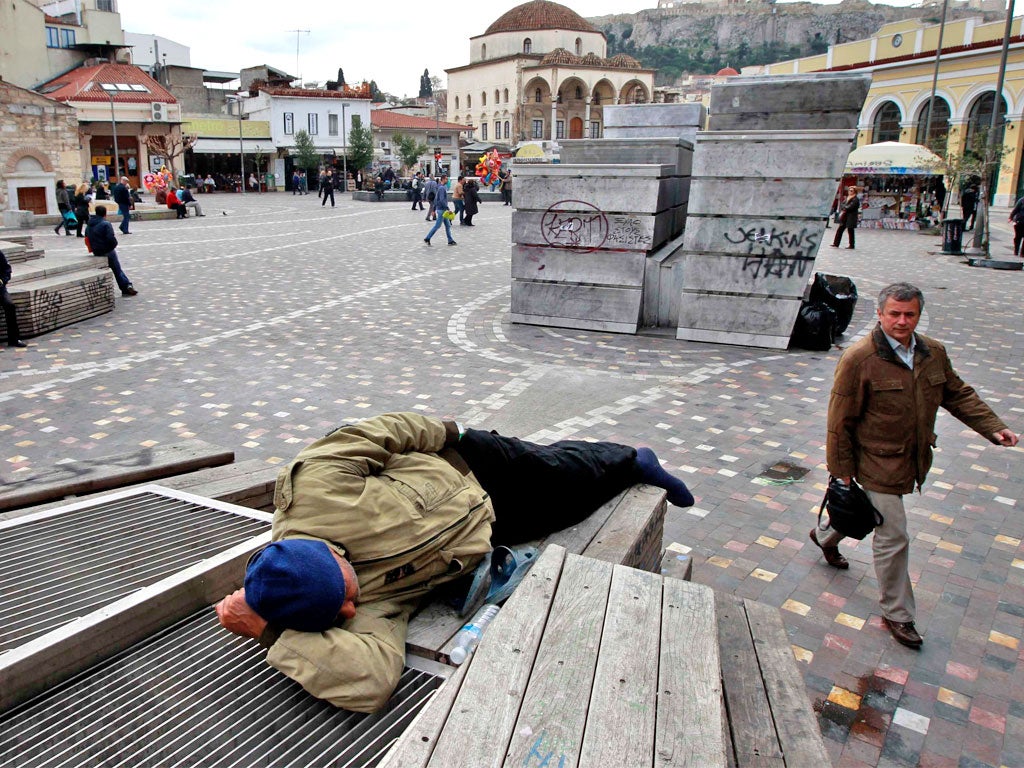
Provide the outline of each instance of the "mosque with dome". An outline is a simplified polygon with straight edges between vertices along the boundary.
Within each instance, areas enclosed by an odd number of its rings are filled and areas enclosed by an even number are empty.
[[[514,145],[528,141],[557,141],[561,139],[598,138],[603,135],[603,107],[607,105],[652,102],[654,70],[646,68],[635,58],[622,54],[608,58],[606,36],[572,9],[549,0],[532,0],[503,13],[483,34],[470,38],[470,63],[446,70],[448,77],[447,113],[450,121],[475,126],[474,140]]]

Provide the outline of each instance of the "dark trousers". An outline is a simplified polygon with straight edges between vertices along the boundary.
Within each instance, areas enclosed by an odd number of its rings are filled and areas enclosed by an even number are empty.
[[[6,285],[0,286],[0,304],[2,306],[6,324],[7,336],[8,343],[12,343],[21,339],[15,305],[8,292]]]
[[[846,231],[848,235],[848,245],[851,249],[855,247],[855,232],[856,224],[850,225],[841,222],[836,232],[833,242],[833,246],[839,247],[843,232]]]
[[[412,210],[416,210],[418,205],[420,210],[424,210],[422,196],[421,192],[417,190],[413,190]]]
[[[535,539],[578,523],[620,492],[639,481],[635,448],[608,442],[561,441],[543,446],[485,431],[469,429],[455,447],[490,497],[497,519],[492,528],[492,544],[514,544]]]
[[[973,229],[976,216],[976,208],[962,208],[962,215],[964,222],[964,229],[967,230]]]
[[[108,262],[108,266],[112,272],[119,289],[123,291],[132,286],[131,282],[124,272],[121,266],[116,249],[104,255]]]
[[[1024,221],[1014,221],[1014,242],[1013,240],[1014,248],[1014,255],[1020,255],[1022,241],[1024,241]]]
[[[119,203],[119,209],[118,213],[122,216],[122,220],[119,226],[120,231],[125,234],[129,234],[130,208],[127,206],[121,206]]]
[[[329,195],[332,207],[336,207],[335,206],[334,190],[332,186],[324,188],[322,195],[322,208],[326,203]]]

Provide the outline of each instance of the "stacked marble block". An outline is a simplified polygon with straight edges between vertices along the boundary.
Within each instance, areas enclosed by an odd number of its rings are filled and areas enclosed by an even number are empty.
[[[636,334],[641,322],[646,257],[680,233],[685,223],[693,145],[680,139],[570,139],[561,143],[561,164],[523,165],[515,169],[517,207],[512,216],[512,277],[511,318],[513,322]]]
[[[661,269],[671,268],[683,291],[657,324],[676,323],[678,339],[786,349],[814,269],[814,262],[825,231],[825,222],[855,136],[858,118],[870,85],[870,75],[827,74],[733,79],[712,88],[710,130],[696,134],[687,225],[680,249],[660,256]]]
[[[703,128],[708,113],[704,105],[699,103],[662,103],[660,104],[640,104],[608,105],[603,108],[604,132],[604,139],[651,138],[673,137],[692,142],[697,132]]]

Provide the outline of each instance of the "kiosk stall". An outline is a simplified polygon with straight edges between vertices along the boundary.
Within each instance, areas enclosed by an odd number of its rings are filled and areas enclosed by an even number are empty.
[[[942,159],[924,146],[897,142],[883,142],[859,147],[850,153],[836,200],[844,200],[846,187],[855,184],[861,189],[861,209],[858,227],[865,228],[916,230],[940,219],[941,194],[945,165]]]

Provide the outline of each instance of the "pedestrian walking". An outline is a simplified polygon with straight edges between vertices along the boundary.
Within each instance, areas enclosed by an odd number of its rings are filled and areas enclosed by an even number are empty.
[[[363,174],[361,170],[358,170],[355,175],[355,185],[357,191],[361,191],[363,186]]]
[[[1014,235],[1013,244],[1015,257],[1020,255],[1022,242],[1024,239],[1024,195],[1016,201],[1008,220],[1013,224],[1014,230]]]
[[[126,235],[131,234],[129,231],[130,211],[133,206],[129,184],[129,179],[125,176],[121,176],[119,183],[115,184],[111,191],[112,198],[118,206],[118,212],[122,218],[119,228],[122,233]]]
[[[860,200],[857,194],[858,189],[855,185],[847,188],[847,195],[845,201],[839,206],[839,226],[833,240],[832,247],[839,247],[843,232],[847,231],[848,241],[848,249],[855,249],[855,231],[859,218]]]
[[[970,185],[962,192],[960,202],[965,231],[966,230],[972,230],[974,226],[978,201],[978,190],[974,185]]]
[[[452,238],[451,229],[451,222],[449,217],[442,214],[448,213],[447,196],[447,175],[442,175],[440,182],[436,184],[432,206],[432,211],[435,215],[435,224],[424,239],[428,246],[432,237],[443,224],[445,229],[445,233],[448,241],[448,245],[453,246],[458,243]]]
[[[424,220],[431,221],[436,219],[436,212],[433,206],[433,204],[436,198],[438,182],[431,176],[427,181],[425,187],[425,193],[428,204],[428,213]]]
[[[322,207],[326,205],[327,200],[329,195],[331,202],[332,208],[335,207],[334,188],[334,181],[332,171],[328,170],[325,175],[323,181],[321,193],[322,197]]]
[[[857,480],[884,520],[873,533],[874,566],[880,590],[883,622],[899,644],[918,649],[924,641],[915,628],[916,608],[909,570],[909,537],[903,496],[921,488],[931,466],[937,409],[941,407],[994,444],[1013,447],[1019,439],[979,396],[954,372],[944,345],[915,331],[924,305],[924,294],[912,284],[898,283],[885,287],[878,296],[877,312],[878,322],[873,332],[846,349],[835,370],[827,420],[826,459],[829,473],[847,486]],[[837,548],[844,535],[829,527],[810,530],[811,541],[821,548],[827,564],[845,570],[850,564]]]
[[[138,292],[122,269],[116,249],[118,244],[111,225],[106,219],[107,211],[106,207],[102,205],[96,205],[94,214],[90,219],[86,234],[88,242],[94,256],[106,257],[108,265],[123,296],[135,296]]]
[[[56,197],[58,209],[61,219],[54,229],[56,235],[60,235],[61,228],[64,228],[66,236],[71,236],[69,217],[73,215],[71,202],[69,193],[63,180],[58,180],[56,184]]]
[[[420,211],[424,210],[423,199],[423,192],[425,185],[422,172],[417,172],[414,176],[412,182],[412,211],[417,210],[417,206]]]
[[[457,178],[456,183],[453,188],[452,195],[454,207],[454,212],[458,217],[461,226],[464,221],[465,200],[464,193],[464,186],[465,176],[461,173]]]
[[[511,173],[509,169],[504,169],[499,172],[500,184],[500,189],[503,201],[503,205],[507,206],[511,206],[512,202],[512,186],[513,182]]]
[[[77,220],[76,229],[76,236],[80,238],[84,238],[83,230],[87,223],[90,211],[90,204],[92,197],[90,184],[83,182],[76,188],[72,200],[74,213]]]
[[[26,348],[28,344],[21,340],[20,331],[16,311],[16,307],[8,292],[8,285],[12,278],[12,267],[1,250],[0,253],[0,306],[2,306],[6,325],[7,343],[8,347]]]
[[[477,180],[471,177],[465,180],[463,187],[464,193],[464,219],[463,224],[466,226],[475,226],[473,223],[473,217],[478,213],[480,200],[478,190],[479,189]]]
[[[301,179],[298,170],[293,171],[292,179],[293,195],[301,194]]]

